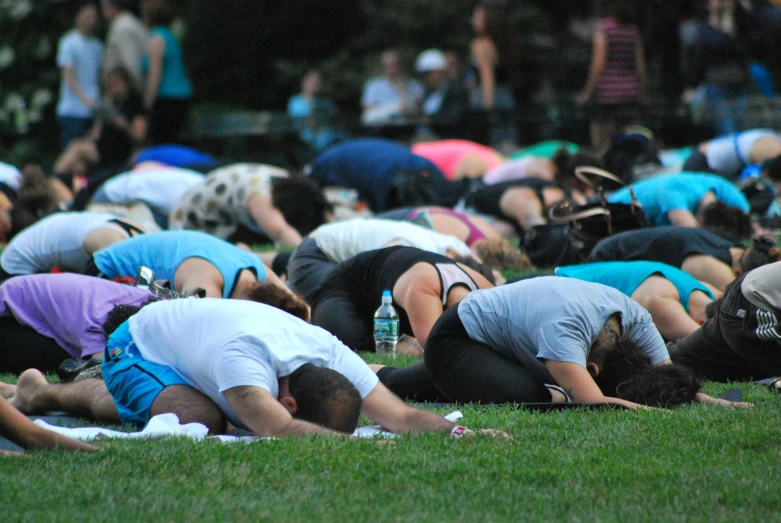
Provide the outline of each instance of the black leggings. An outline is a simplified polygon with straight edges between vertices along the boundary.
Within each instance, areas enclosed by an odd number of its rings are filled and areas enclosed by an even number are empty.
[[[22,325],[14,317],[2,317],[0,321],[0,373],[11,373],[18,374],[29,368],[35,368],[43,372],[54,372],[64,360],[72,357],[52,339],[42,335],[30,327]]]
[[[355,299],[349,293],[333,291],[318,301],[317,305],[312,312],[311,323],[326,330],[335,336],[353,351],[359,351],[374,352],[375,348],[374,342],[373,321],[371,312],[366,308],[373,308],[374,305],[356,303]]]
[[[551,394],[543,382],[533,373],[517,362],[503,356],[489,346],[471,339],[458,315],[458,306],[445,310],[433,328],[426,344],[424,363],[402,368],[385,367],[378,372],[379,380],[396,394],[405,399],[430,402],[489,403],[531,403],[551,401]]]
[[[311,305],[315,290],[318,286],[336,266],[317,245],[316,241],[312,238],[306,238],[298,247],[290,259],[287,266],[288,281],[291,288],[297,293],[304,297],[305,301]]]

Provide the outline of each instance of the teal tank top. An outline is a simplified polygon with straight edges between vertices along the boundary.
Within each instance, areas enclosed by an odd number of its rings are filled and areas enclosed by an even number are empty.
[[[151,31],[151,36],[159,36],[163,38],[165,42],[165,52],[163,60],[162,75],[160,85],[158,91],[158,97],[172,99],[189,99],[192,95],[192,86],[187,76],[181,46],[178,40],[171,30],[166,27],[158,26]],[[148,58],[144,57],[142,63],[144,72],[148,72]]]
[[[653,275],[661,275],[672,283],[678,291],[680,302],[688,314],[689,310],[689,297],[692,291],[698,290],[706,293],[710,298],[714,299],[712,292],[704,285],[693,277],[677,268],[660,262],[642,261],[612,261],[560,267],[554,271],[557,276],[574,278],[579,280],[606,285],[615,289],[630,297],[635,290],[647,279]]]
[[[263,284],[266,280],[266,272],[263,264],[257,255],[245,251],[227,242],[202,232],[192,231],[165,231],[133,237],[110,246],[95,253],[93,257],[96,266],[106,277],[113,278],[125,276],[136,277],[139,266],[146,266],[153,270],[157,279],[166,279],[173,283],[176,270],[183,261],[189,258],[202,258],[216,267],[224,278],[223,298],[229,298],[233,290],[240,271],[246,269],[253,271]]]

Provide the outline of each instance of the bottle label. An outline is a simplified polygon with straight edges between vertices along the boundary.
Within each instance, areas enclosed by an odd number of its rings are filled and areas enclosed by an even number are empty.
[[[399,321],[394,319],[374,319],[374,333],[375,337],[398,337],[399,325]]]

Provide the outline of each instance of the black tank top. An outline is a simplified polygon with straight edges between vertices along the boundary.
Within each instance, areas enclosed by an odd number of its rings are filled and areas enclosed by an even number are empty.
[[[680,268],[686,257],[697,254],[711,256],[732,267],[731,247],[744,247],[739,243],[731,241],[705,229],[668,226],[627,231],[601,240],[594,248],[588,258],[588,262],[607,261],[627,261],[644,260],[661,262]]]
[[[320,301],[333,294],[346,295],[355,303],[365,307],[368,319],[380,305],[383,291],[392,290],[400,277],[415,265],[422,262],[431,264],[439,272],[437,265],[457,265],[455,261],[445,256],[415,248],[399,246],[365,252],[337,265],[315,291],[312,300],[312,309],[313,313]],[[402,307],[394,302],[394,307],[399,315],[401,334],[413,335],[408,315]],[[466,272],[464,272],[465,286],[476,288],[476,284]],[[452,285],[442,292],[448,293]],[[440,272],[440,282],[442,282],[442,276]]]

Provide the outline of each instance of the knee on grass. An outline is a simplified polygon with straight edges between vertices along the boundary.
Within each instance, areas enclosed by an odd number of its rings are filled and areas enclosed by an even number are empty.
[[[194,423],[200,423],[206,426],[211,434],[220,434],[224,432],[226,425],[224,415],[217,405],[209,398],[192,387],[181,385],[174,385],[164,388],[152,404],[150,411],[150,417],[160,414],[173,413],[177,415],[181,424]]]

